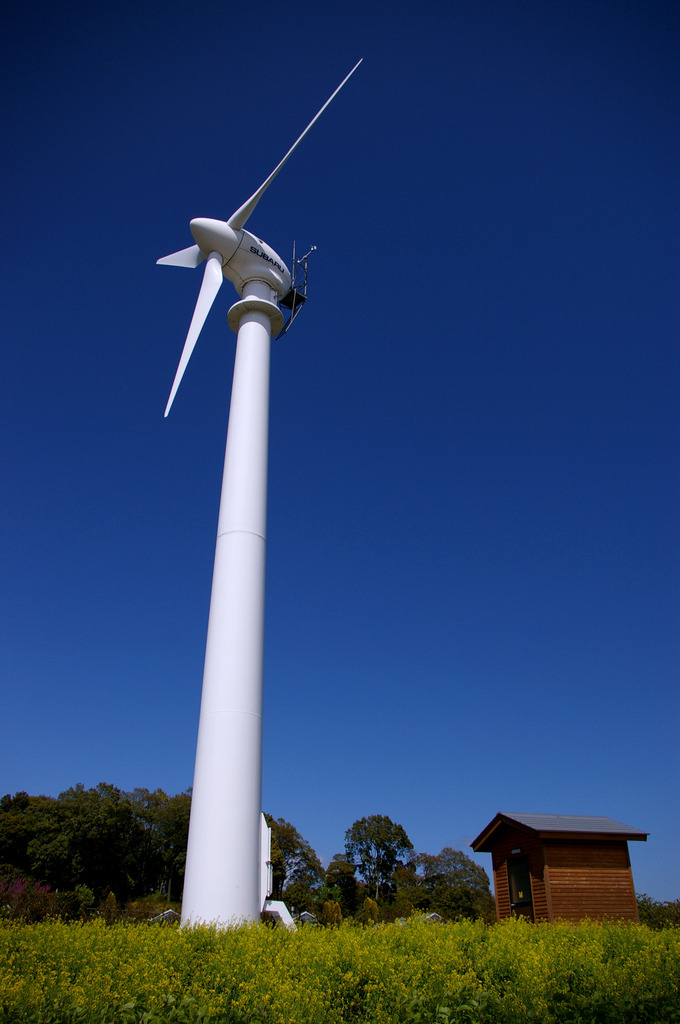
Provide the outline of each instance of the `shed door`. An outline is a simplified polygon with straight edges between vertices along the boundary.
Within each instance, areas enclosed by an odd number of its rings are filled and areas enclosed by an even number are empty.
[[[507,861],[507,866],[511,911],[514,915],[529,917],[533,922],[533,907],[531,885],[531,880],[528,856]]]

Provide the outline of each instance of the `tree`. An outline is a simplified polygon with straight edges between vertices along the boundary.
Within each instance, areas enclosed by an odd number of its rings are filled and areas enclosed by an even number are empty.
[[[324,899],[331,899],[338,902],[345,917],[351,916],[356,912],[358,905],[358,889],[354,864],[350,863],[343,854],[337,853],[333,858],[325,872],[324,887]]]
[[[485,920],[493,920],[495,916],[495,904],[490,891],[488,876],[484,870],[462,851],[446,847],[438,855],[418,854],[406,865],[397,869],[395,876],[398,892],[412,903],[414,908],[434,911],[449,919],[481,917]]]
[[[271,815],[265,814],[266,820],[272,831],[272,842],[271,855],[273,870],[273,890],[272,894],[275,899],[288,899],[293,901],[296,910],[305,909],[312,898],[312,891],[323,881],[323,869],[320,861],[310,844],[304,839],[293,825],[281,818],[274,820]]]
[[[391,821],[389,817],[381,815],[375,815],[357,820],[345,834],[345,844],[347,860],[355,865],[358,872],[376,898],[388,889],[391,878],[398,861],[414,848],[402,826]]]
[[[20,875],[30,888],[33,881],[46,883],[61,896],[87,886],[99,899],[111,890],[124,903],[131,897],[146,896],[155,891],[164,891],[169,899],[180,893],[184,872],[191,798],[188,792],[169,797],[161,790],[136,789],[128,794],[112,785],[102,783],[87,791],[81,783],[56,798],[18,793],[0,798],[0,878],[12,883]]]
[[[162,888],[164,876],[162,842],[158,826],[160,814],[168,799],[167,795],[161,788],[151,792],[145,788],[137,788],[128,794],[134,818],[138,828],[137,845],[138,854],[135,869],[134,890],[135,894],[145,896],[154,891]]]
[[[144,835],[128,795],[110,784],[101,783],[96,787],[86,791],[82,784],[64,792],[45,815],[42,825],[34,834],[28,845],[32,875],[47,879],[55,888],[72,890],[79,884],[89,886],[99,897],[109,889],[125,902],[135,888],[135,871],[140,859],[140,850]]]
[[[0,801],[0,864],[28,876],[33,876],[31,857],[29,853],[29,845],[38,830],[45,825],[45,820],[56,807],[57,801],[47,797],[32,797],[24,792],[17,792],[13,797],[7,794]],[[3,874],[9,874],[4,869]]]
[[[47,881],[57,890],[71,890],[78,881],[87,884],[81,879],[74,880],[70,852],[68,830],[68,812],[60,799],[52,799],[44,797],[32,797],[31,817],[32,821],[32,830],[27,846],[30,873],[33,877]]]
[[[654,930],[672,927],[676,928],[680,927],[680,900],[665,902],[656,901],[646,894],[636,894],[640,923]]]
[[[184,874],[191,802],[191,794],[187,792],[170,797],[160,788],[152,792],[137,788],[129,795],[141,833],[139,840],[139,860],[137,866],[135,892],[146,896],[154,891],[163,892],[169,902],[174,894],[179,895]]]
[[[165,888],[168,901],[180,896],[184,880],[191,802],[191,794],[189,790],[168,798],[159,810],[157,822],[160,838],[165,881]]]
[[[286,905],[293,914],[298,915],[304,911],[311,911],[314,905],[316,893],[308,882],[295,881],[288,885],[283,894],[284,901]]]

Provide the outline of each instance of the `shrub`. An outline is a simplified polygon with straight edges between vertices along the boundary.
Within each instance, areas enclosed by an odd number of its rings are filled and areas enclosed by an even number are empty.
[[[378,905],[374,900],[367,896],[363,903],[361,911],[361,920],[364,925],[378,923],[380,914]]]
[[[319,917],[319,922],[326,927],[338,927],[342,920],[342,911],[339,903],[333,900],[328,900],[323,903]]]

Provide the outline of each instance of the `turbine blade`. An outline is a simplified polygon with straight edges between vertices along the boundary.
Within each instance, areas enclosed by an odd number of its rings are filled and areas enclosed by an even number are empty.
[[[187,248],[159,259],[156,262],[161,265],[167,265],[191,268],[195,268],[201,263],[204,258],[198,245],[194,245]]]
[[[216,296],[222,284],[223,280],[221,257],[217,254],[211,254],[207,261],[200,291],[168,401],[165,411],[164,416],[167,417],[199,335]]]
[[[255,208],[261,197],[303,139],[364,59],[362,57],[331,95],[292,146],[274,170],[255,193],[236,211],[230,217],[227,222],[230,227],[237,231],[243,228],[247,220]]]

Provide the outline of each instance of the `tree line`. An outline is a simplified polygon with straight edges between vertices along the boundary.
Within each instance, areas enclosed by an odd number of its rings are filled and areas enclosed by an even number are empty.
[[[191,798],[189,792],[170,797],[161,790],[136,789],[126,793],[111,784],[102,783],[89,790],[80,784],[60,794],[58,798],[28,795],[25,791],[0,798],[0,886],[9,891],[39,885],[54,892],[79,894],[81,903],[99,904],[112,892],[123,905],[136,897],[162,893],[168,901],[181,898]]]
[[[52,913],[75,918],[95,911],[110,920],[124,908],[128,916],[150,916],[150,910],[179,904],[183,887],[191,798],[190,791],[170,796],[161,790],[136,789],[127,793],[108,783],[87,790],[81,783],[53,798],[20,792],[0,798],[0,916],[17,916],[35,919]],[[436,855],[416,852],[404,828],[383,814],[357,819],[345,833],[345,848],[324,868],[313,848],[290,822],[267,815],[272,832],[273,898],[283,899],[295,914],[310,910],[322,923],[333,924],[342,919],[391,920],[417,912],[434,912],[447,920],[466,918],[496,919],[487,873],[462,851],[446,847]],[[680,926],[680,900],[661,903],[644,894],[637,897],[641,922],[655,929]]]
[[[89,906],[125,906],[139,900],[181,901],[191,801],[190,791],[170,796],[163,791],[138,788],[128,793],[106,782],[87,790],[81,783],[53,798],[20,792],[0,798],[0,906],[12,906],[44,905],[50,892],[53,906],[65,916],[78,914]],[[487,873],[461,851],[446,848],[436,855],[415,852],[405,829],[382,814],[356,820],[345,834],[345,848],[324,868],[314,849],[290,822],[267,815],[272,832],[273,898],[283,899],[296,915],[306,910],[320,917],[355,918],[366,914],[388,920],[417,911],[437,913],[446,919],[465,917],[491,919],[495,913]]]

